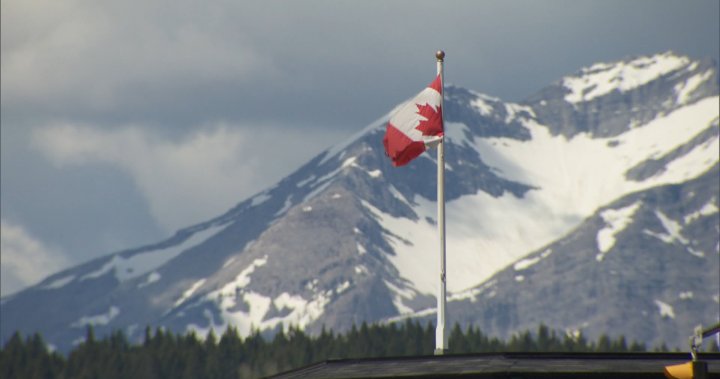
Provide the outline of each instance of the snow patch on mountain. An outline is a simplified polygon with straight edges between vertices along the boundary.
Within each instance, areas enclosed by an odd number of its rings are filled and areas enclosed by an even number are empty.
[[[236,288],[242,288],[248,285],[251,281],[250,277],[256,268],[264,266],[267,262],[268,258],[266,254],[263,258],[256,259],[248,266],[239,273],[234,280],[229,282],[223,287],[218,291],[214,292],[208,295],[214,297],[218,295],[231,295],[235,293]]]
[[[694,293],[691,291],[686,291],[684,292],[680,292],[678,296],[680,299],[684,300],[691,299],[694,297]]]
[[[296,188],[310,188],[309,192],[305,194],[300,203],[308,202],[326,190],[341,174],[353,169],[358,169],[363,171],[372,178],[378,178],[382,176],[382,171],[377,169],[371,170],[364,167],[359,164],[357,155],[346,157],[347,151],[344,150],[352,144],[347,141],[334,146],[325,152],[322,160],[318,165],[331,169],[318,177],[314,173],[296,183]],[[294,204],[291,197],[287,197],[282,208],[275,213],[275,216],[281,216],[291,208]],[[365,128],[366,131],[381,127],[378,120],[371,128]],[[358,134],[350,138],[354,142],[365,135]],[[365,147],[364,151],[372,150],[372,147]],[[335,161],[331,161],[330,157],[334,157]],[[334,199],[341,198],[339,194]]]
[[[720,210],[716,204],[717,200],[714,196],[710,201],[705,204],[698,210],[689,214],[684,217],[684,223],[687,225],[698,219],[712,215],[719,212]]]
[[[161,278],[161,274],[160,274],[156,271],[151,272],[146,278],[146,280],[138,285],[138,288],[142,288],[147,286],[160,280]]]
[[[126,258],[121,254],[116,254],[105,264],[99,269],[87,274],[80,278],[81,281],[100,277],[114,270],[114,274],[118,281],[123,282],[140,276],[157,269],[183,252],[204,242],[224,229],[228,224],[219,224],[196,232],[180,244],[161,249],[138,253]]]
[[[446,122],[445,125],[444,135],[448,143],[451,143],[460,146],[471,146],[473,142],[468,136],[471,135],[469,127],[463,123],[455,122]]]
[[[270,199],[271,199],[271,197],[266,191],[255,196],[251,199],[251,202],[250,206],[253,207],[257,206],[265,202]]]
[[[63,287],[73,281],[76,277],[75,275],[67,275],[69,276],[62,277],[40,288],[48,290],[51,289],[58,289],[62,287]]]
[[[401,315],[406,315],[411,314],[415,311],[412,308],[406,305],[403,300],[412,300],[417,295],[412,291],[407,289],[403,289],[397,286],[386,280],[385,282],[386,286],[390,289],[393,294],[393,304],[395,305],[397,312]]]
[[[210,311],[206,309],[204,314],[209,324],[206,328],[193,324],[188,324],[187,329],[192,330],[201,335],[206,335],[211,328],[216,333],[223,333],[229,325],[236,327],[239,333],[244,336],[250,335],[254,329],[261,330],[275,329],[279,324],[286,328],[293,326],[303,328],[323,314],[325,306],[329,303],[332,292],[315,294],[309,301],[298,295],[294,295],[284,292],[274,298],[251,291],[243,293],[241,298],[236,298],[234,294],[230,296],[223,296],[220,301],[220,316],[217,320]],[[281,315],[270,317],[265,317],[270,313],[273,308]],[[239,309],[237,300],[241,301],[247,310]]]
[[[492,115],[494,109],[491,102],[498,102],[500,99],[490,97],[486,95],[474,93],[477,95],[477,98],[473,100],[470,104],[479,111],[481,115],[488,116]]]
[[[616,90],[625,92],[643,85],[659,77],[680,69],[690,63],[689,58],[675,55],[670,52],[649,57],[641,57],[627,62],[605,63],[598,63],[586,68],[582,69],[579,75],[567,77],[562,80],[562,84],[569,92],[565,97],[566,101],[572,103],[586,102]]]
[[[287,197],[283,205],[274,215],[276,217],[280,216],[284,214],[291,208],[293,204],[291,198]]]
[[[663,241],[663,242],[671,244],[677,241],[684,245],[687,245],[689,241],[681,235],[682,230],[682,226],[677,222],[671,219],[664,214],[660,211],[655,211],[656,217],[660,220],[663,227],[666,233],[660,233],[648,232],[647,234],[651,235]]]
[[[316,179],[316,176],[313,174],[302,180],[296,183],[296,186],[299,187],[303,187]]]
[[[356,165],[357,158],[356,156],[352,156],[354,157],[347,158],[344,160],[340,167],[340,169],[346,168],[349,167],[358,167],[357,163]],[[330,174],[334,176],[336,174]]]
[[[665,317],[673,319],[675,318],[675,313],[673,307],[669,304],[659,300],[655,299],[654,302],[658,308],[661,317],[665,318]]]
[[[616,241],[615,236],[622,231],[632,222],[632,218],[641,205],[640,201],[626,207],[618,209],[608,209],[599,214],[606,224],[606,227],[599,230],[596,237],[598,249],[600,252],[596,257],[597,262],[601,262],[606,254],[610,251],[615,244]]]
[[[720,152],[720,140],[716,138],[712,138],[707,140],[703,143],[696,146],[688,153],[681,157],[672,161],[666,166],[664,171],[661,175],[657,175],[648,179],[649,183],[658,182],[662,182],[667,180],[673,183],[677,183],[697,177],[698,168],[703,168],[708,169],[717,163],[718,150]]]
[[[315,186],[310,193],[309,193],[303,198],[302,202],[307,202],[315,197],[329,187],[337,176],[337,174],[343,169],[341,167],[322,177],[317,179],[314,185]]]
[[[320,180],[329,180],[335,177],[342,169],[351,168],[359,169],[365,172],[369,176],[373,178],[379,178],[382,174],[382,170],[369,170],[363,167],[357,163],[358,157],[354,156],[349,158],[345,159],[338,169],[325,176]]]
[[[520,271],[525,270],[534,265],[551,254],[552,254],[552,249],[547,249],[540,254],[536,256],[519,260],[513,266],[514,271]]]
[[[338,285],[335,289],[335,294],[338,295],[344,292],[349,289],[352,285],[350,281],[348,280],[346,280]]]
[[[669,163],[666,170],[643,181],[637,182],[626,180],[624,173],[649,157],[661,156],[683,144],[702,131],[718,116],[718,97],[711,97],[677,110],[617,137],[609,138],[593,138],[584,132],[569,139],[561,135],[553,136],[548,129],[532,120],[522,121],[533,137],[531,141],[520,141],[509,138],[475,138],[474,146],[484,161],[496,169],[506,179],[527,184],[537,188],[525,195],[552,210],[567,210],[564,216],[577,220],[589,216],[601,206],[625,194],[656,186],[681,182],[696,177],[711,168],[719,160],[718,139],[712,139],[696,147],[689,153]]]
[[[366,169],[367,174],[371,177],[376,178],[380,177],[382,175],[382,171],[380,170],[375,170],[367,171]]]
[[[235,261],[237,257],[234,257],[234,256],[225,261],[225,262],[222,267],[222,268],[226,268],[230,265]]]
[[[321,292],[314,286],[309,288],[315,292],[312,298],[308,300],[299,295],[284,292],[274,298],[245,288],[251,283],[251,276],[256,269],[267,264],[268,256],[257,258],[237,275],[235,279],[225,284],[219,289],[206,294],[204,298],[214,303],[219,309],[219,319],[206,309],[204,313],[209,326],[203,327],[193,323],[188,325],[188,329],[194,330],[203,336],[211,329],[221,333],[230,325],[237,327],[240,335],[249,335],[254,327],[260,330],[272,329],[281,324],[287,327],[291,325],[297,326],[302,328],[322,315],[325,307],[333,294],[333,290]],[[341,292],[350,287],[350,282],[339,285],[335,292]],[[202,285],[197,282],[186,293]],[[201,302],[198,306],[204,306]]]
[[[448,295],[447,300],[449,302],[453,302],[467,300],[471,302],[476,302],[478,297],[489,289],[494,288],[497,284],[497,280],[493,279],[483,283],[479,286],[461,291],[452,293]]]
[[[361,200],[362,205],[383,225],[386,238],[396,254],[389,257],[394,266],[399,270],[402,277],[412,282],[414,286],[418,291],[426,293],[435,293],[436,284],[434,279],[439,275],[436,265],[439,257],[423,252],[422,246],[437,246],[436,227],[426,222],[425,217],[433,214],[434,204],[423,199],[418,199],[422,204],[415,207],[414,211],[419,214],[419,220],[414,220],[402,217],[395,217],[380,210],[365,200]]]
[[[508,193],[496,199],[483,191],[446,202],[448,291],[461,291],[481,283],[499,269],[508,265],[528,252],[535,250],[552,241],[553,237],[563,232],[578,221],[560,217],[552,219],[546,217],[553,212],[542,204],[530,200],[518,198]],[[436,293],[437,261],[437,226],[430,222],[436,216],[436,202],[416,196],[409,204],[417,216],[415,220],[402,217],[394,217],[381,211],[367,202],[363,203],[378,219],[387,232],[387,238],[396,254],[388,257],[403,277],[411,282],[418,291],[429,294]],[[475,209],[483,209],[479,214]],[[542,224],[536,221],[543,218]]]
[[[412,207],[412,205],[405,197],[395,186],[391,185],[390,184],[389,190],[393,197],[397,199],[406,205]]]
[[[504,123],[509,124],[515,120],[519,119],[519,115],[523,114],[527,114],[531,117],[536,117],[534,110],[529,106],[522,105],[514,103],[505,103],[506,119],[505,117]]]
[[[178,306],[184,302],[192,296],[195,292],[198,289],[207,281],[204,278],[197,281],[190,286],[187,290],[183,292],[182,296],[176,300],[176,301],[173,306],[174,308]]]
[[[432,308],[428,308],[408,314],[400,315],[391,317],[382,321],[387,323],[400,322],[412,318],[419,318],[433,315],[437,313],[437,308],[433,306]]]
[[[107,312],[101,314],[90,316],[84,316],[79,319],[71,324],[71,327],[76,328],[81,328],[88,325],[105,325],[109,323],[120,313],[120,309],[115,306],[111,306]]]
[[[677,104],[682,105],[688,103],[690,98],[692,94],[698,87],[709,79],[713,74],[713,70],[708,70],[700,74],[697,74],[689,78],[683,83],[678,83],[674,88],[675,92],[677,95]]]
[[[472,287],[487,279],[494,273],[531,251],[536,250],[549,243],[559,235],[563,235],[582,219],[573,214],[566,214],[557,210],[565,207],[550,208],[531,193],[523,198],[516,197],[508,192],[499,197],[494,197],[483,191],[463,196],[446,203],[447,253],[448,291],[460,291]],[[408,204],[417,216],[415,220],[402,217],[395,217],[380,210],[368,202],[362,203],[379,221],[387,232],[387,238],[396,254],[388,257],[404,279],[409,280],[420,293],[432,294],[436,292],[437,263],[438,259],[437,226],[433,223],[437,210],[436,202],[416,195]]]

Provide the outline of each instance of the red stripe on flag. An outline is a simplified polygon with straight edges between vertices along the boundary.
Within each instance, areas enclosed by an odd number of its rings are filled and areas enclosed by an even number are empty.
[[[421,141],[414,141],[395,127],[390,123],[388,123],[383,141],[386,154],[391,158],[393,166],[401,166],[405,165],[425,151],[425,144]]]
[[[442,93],[442,84],[440,75],[438,75],[435,79],[428,87],[429,88],[431,88],[435,90],[439,93]]]

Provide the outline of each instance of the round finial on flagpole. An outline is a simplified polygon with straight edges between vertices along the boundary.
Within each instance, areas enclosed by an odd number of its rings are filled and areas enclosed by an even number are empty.
[[[438,50],[436,53],[436,57],[438,61],[442,61],[444,60],[445,52],[442,50]]]

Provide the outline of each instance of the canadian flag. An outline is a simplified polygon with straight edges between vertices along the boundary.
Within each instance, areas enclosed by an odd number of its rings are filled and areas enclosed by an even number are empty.
[[[403,166],[421,154],[429,147],[434,146],[441,141],[443,135],[442,98],[442,87],[441,77],[439,74],[433,82],[410,101],[404,105],[392,116],[387,125],[383,142],[386,154],[390,157],[394,166]]]

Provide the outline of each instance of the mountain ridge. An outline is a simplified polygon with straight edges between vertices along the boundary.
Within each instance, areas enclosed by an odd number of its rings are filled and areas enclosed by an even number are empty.
[[[14,330],[41,330],[49,341],[63,351],[84,336],[84,326],[93,324],[99,334],[122,328],[131,338],[140,338],[145,325],[161,326],[177,331],[195,330],[201,334],[233,325],[245,336],[254,328],[269,330],[292,324],[313,332],[324,326],[341,331],[363,321],[376,322],[414,316],[433,309],[436,282],[434,156],[426,153],[402,169],[393,168],[382,152],[382,133],[389,113],[344,142],[322,152],[275,185],[243,201],[221,216],[178,231],[174,236],[160,243],[114,253],[47,277],[38,285],[2,300],[2,339],[7,339]],[[458,307],[458,321],[484,326],[502,336],[530,322],[509,307],[515,302],[487,303],[492,312],[478,313],[468,293],[487,290],[498,277],[527,257],[544,254],[544,247],[570,237],[589,220],[603,220],[602,211],[617,200],[670,185],[689,183],[718,166],[717,69],[699,61],[667,53],[599,65],[590,72],[622,72],[640,60],[649,67],[668,66],[666,59],[677,65],[657,75],[643,74],[629,85],[588,98],[598,86],[580,91],[579,102],[562,79],[530,97],[527,103],[510,103],[453,85],[446,88],[446,194],[448,221],[448,281],[451,304]],[[717,241],[718,183],[708,179],[696,195],[707,203],[705,231],[681,246],[695,246],[693,241]],[[597,243],[587,230],[575,251],[594,251],[575,266],[603,263],[596,256],[611,258],[622,241]],[[555,319],[547,309],[534,316],[555,327],[583,329],[590,335],[609,325],[618,304],[609,304],[604,321],[582,327],[584,320]],[[682,225],[679,213],[668,212],[664,223],[655,212],[643,219],[654,234],[665,235],[655,224]],[[677,317],[677,334],[665,334],[668,343],[678,344],[689,317]],[[528,290],[512,277],[504,282],[508,298]],[[635,335],[632,328],[615,329],[641,341],[654,342],[648,333]],[[718,248],[714,253],[702,243],[708,268],[718,259]],[[673,240],[657,248],[669,251],[678,249]],[[636,234],[662,241],[639,228]],[[604,233],[618,239],[625,234]]]

